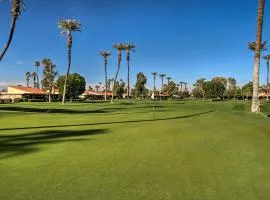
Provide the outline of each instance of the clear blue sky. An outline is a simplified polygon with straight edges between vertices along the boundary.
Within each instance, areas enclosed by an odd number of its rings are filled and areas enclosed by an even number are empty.
[[[24,74],[28,71],[34,71],[33,61],[47,57],[53,60],[61,74],[65,73],[67,64],[66,53],[66,38],[60,34],[56,23],[58,19],[67,18],[75,18],[80,20],[82,24],[82,33],[74,33],[73,58],[71,72],[77,72],[85,76],[87,83],[93,84],[104,80],[103,60],[99,55],[100,50],[113,50],[113,57],[109,61],[109,77],[113,76],[116,70],[116,52],[112,48],[112,44],[118,42],[134,42],[137,46],[137,52],[131,56],[132,81],[134,85],[136,73],[143,72],[148,76],[148,85],[152,86],[152,79],[150,75],[152,71],[168,74],[176,81],[185,81],[192,83],[199,78],[211,78],[215,76],[233,76],[242,84],[252,79],[253,55],[247,48],[247,42],[255,40],[255,35],[257,8],[257,0],[251,0],[139,0],[135,1],[121,0],[38,0],[25,0],[28,9],[20,16],[13,42],[4,60],[0,65],[0,85],[24,83]],[[1,49],[6,41],[10,25],[10,17],[9,0],[1,0],[0,5],[0,41]],[[268,2],[266,9],[264,32],[264,39],[270,39],[270,18],[269,14],[270,6]],[[120,77],[126,79],[127,69],[125,59],[123,61]],[[263,62],[261,70],[262,77],[261,82],[265,81],[266,68]]]

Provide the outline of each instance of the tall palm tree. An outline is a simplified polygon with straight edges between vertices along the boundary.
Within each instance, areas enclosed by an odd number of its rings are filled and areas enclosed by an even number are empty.
[[[168,85],[169,83],[172,78],[170,77],[168,77],[166,78],[168,82],[167,83]]]
[[[185,87],[185,91],[187,91],[187,83],[185,82],[183,83]]]
[[[166,76],[166,74],[159,74],[160,79],[161,77],[162,86],[163,88],[164,83],[164,79]]]
[[[114,96],[115,85],[116,83],[120,68],[121,64],[122,56],[122,52],[124,49],[124,45],[120,43],[116,43],[118,44],[114,44],[113,47],[114,48],[117,50],[118,54],[118,58],[117,71],[115,75],[114,81],[113,82],[112,95],[111,102],[113,102]]]
[[[68,77],[70,72],[71,64],[71,50],[73,41],[72,38],[72,32],[80,32],[81,30],[81,24],[78,20],[72,19],[66,19],[64,20],[59,20],[58,25],[58,27],[62,30],[61,32],[62,34],[66,34],[67,38],[68,56],[68,63],[67,72],[65,78],[63,94],[62,103],[63,104],[65,103],[66,95],[66,90]]]
[[[101,51],[100,54],[104,59],[105,76],[105,102],[107,99],[107,90],[108,86],[107,71],[107,60],[110,55],[111,57],[111,52],[109,51]]]
[[[262,38],[262,32],[263,26],[264,12],[265,0],[258,0],[258,16],[257,23],[256,40],[255,51],[254,62],[253,81],[253,96],[252,101],[251,112],[255,113],[260,112],[260,107],[259,94],[259,81],[260,61],[261,46]]]
[[[125,44],[123,45],[125,50],[126,50],[126,56],[128,68],[128,76],[127,80],[128,78],[127,91],[127,97],[129,101],[130,93],[130,53],[131,51],[135,52],[136,45],[135,45],[131,43],[127,43],[129,44]]]
[[[21,13],[21,6],[24,10],[25,9],[25,5],[22,0],[12,0],[12,10],[11,8],[12,17],[11,26],[9,36],[7,42],[2,50],[0,54],[0,62],[1,62],[10,45],[13,38],[13,37],[15,30],[16,23],[18,18]]]
[[[269,100],[269,96],[268,96],[270,91],[269,90],[269,67],[270,55],[265,55],[267,56],[263,56],[263,60],[264,58],[266,60],[267,68],[267,86],[266,84],[267,90],[267,100]]]
[[[162,100],[162,95],[161,97],[163,87],[164,85],[164,79],[166,76],[166,74],[159,74],[160,79],[161,77],[161,81],[162,85],[161,83],[160,96],[160,100]]]
[[[31,73],[29,72],[28,71],[25,75],[27,88],[28,86],[29,88],[29,82],[31,77]]]
[[[178,83],[180,83],[180,89],[182,93],[183,91],[183,86],[184,82],[182,81]]]
[[[153,94],[155,100],[155,98],[156,84],[156,78],[158,74],[158,72],[152,72],[154,83],[153,90]]]
[[[39,88],[39,72],[38,68],[40,67],[40,63],[41,62],[37,61],[36,60],[35,65],[37,77],[37,88]]]
[[[36,72],[34,72],[32,73],[33,81],[33,86],[34,88],[38,88],[37,85],[38,87],[37,79],[38,81],[38,76]]]
[[[268,50],[268,45],[267,44],[268,42],[267,41],[263,41],[262,43],[261,41],[260,51],[264,51]],[[255,52],[256,44],[256,42],[249,42],[248,45],[248,49],[254,52]]]

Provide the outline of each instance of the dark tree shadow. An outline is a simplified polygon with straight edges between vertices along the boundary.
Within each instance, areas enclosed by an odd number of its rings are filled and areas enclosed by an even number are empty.
[[[113,111],[123,109],[121,108],[107,108],[95,110],[79,110],[67,109],[43,108],[36,108],[24,107],[12,106],[8,107],[4,106],[5,107],[0,107],[0,111],[15,111],[19,112],[36,113],[47,113],[64,114],[79,114],[96,113],[109,113]]]
[[[67,142],[75,142],[88,141],[90,140],[87,136],[103,134],[107,134],[109,133],[107,129],[95,129],[91,130],[74,131],[58,130],[49,130],[31,133],[16,135],[0,135],[0,159],[9,158],[7,157],[17,156],[25,154],[32,153],[40,151],[42,146],[44,145],[60,143]]]
[[[122,110],[139,109],[143,108],[143,109],[147,108],[151,109],[152,107],[152,105],[147,105],[149,106],[131,107],[115,107],[105,108],[94,110],[84,110],[68,109],[48,108],[34,108],[30,107],[10,106],[6,106],[0,107],[0,111],[12,111],[24,113],[43,113],[62,114],[106,114],[111,113]],[[157,105],[156,108],[162,108],[165,106],[161,106]]]
[[[194,114],[187,115],[181,116],[172,117],[162,118],[151,119],[133,120],[122,121],[106,122],[89,123],[81,124],[76,124],[62,125],[48,126],[44,126],[26,127],[10,128],[6,128],[0,129],[0,131],[20,130],[31,129],[37,129],[52,128],[71,127],[89,126],[96,125],[104,125],[117,124],[136,123],[147,122],[160,121],[173,120],[187,118],[208,114],[216,111],[214,110],[209,110],[211,111],[207,111]]]

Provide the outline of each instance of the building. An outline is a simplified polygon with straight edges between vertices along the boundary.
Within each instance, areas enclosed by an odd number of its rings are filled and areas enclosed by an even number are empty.
[[[27,87],[25,87],[20,85],[18,86],[8,86],[7,91],[8,92],[2,92],[0,95],[0,102],[4,103],[11,102],[16,102],[20,101],[24,99],[38,99],[43,100],[45,101],[47,93],[44,91],[37,88]]]
[[[267,94],[267,92],[262,92],[264,93],[260,93],[259,96],[261,98],[265,98],[269,97],[270,99],[270,93]]]
[[[97,92],[90,90],[85,91],[82,95],[80,95],[81,100],[82,99],[95,99],[93,100],[100,99],[104,99],[105,97],[105,92]],[[107,92],[107,97],[110,98],[112,97],[112,93],[111,92]]]

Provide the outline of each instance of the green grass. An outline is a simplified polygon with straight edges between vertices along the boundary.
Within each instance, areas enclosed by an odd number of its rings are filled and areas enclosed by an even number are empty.
[[[249,102],[202,102],[180,101],[176,102],[155,102],[155,120],[153,120],[153,102],[116,103],[68,104],[69,105],[35,103],[29,104],[0,105],[0,200],[6,200],[54,200],[58,199],[75,200],[83,199],[108,200],[155,200],[159,199],[204,200],[268,200],[270,196],[270,133],[269,118],[249,113]]]

